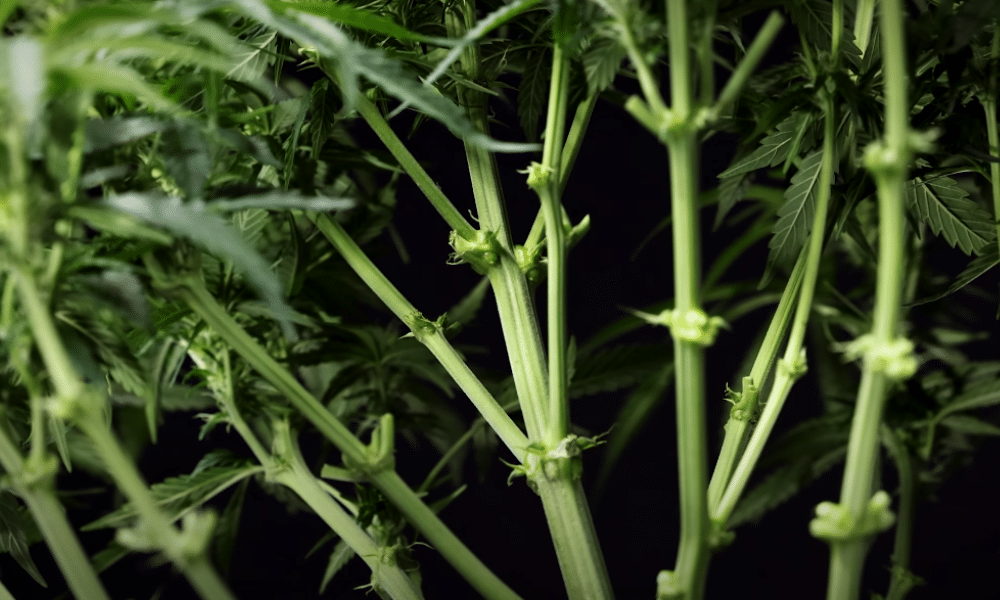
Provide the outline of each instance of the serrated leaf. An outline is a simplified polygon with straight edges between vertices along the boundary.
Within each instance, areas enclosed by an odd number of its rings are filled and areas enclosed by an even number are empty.
[[[470,144],[496,152],[532,152],[540,149],[539,144],[529,144],[502,142],[481,133],[467,117],[464,110],[432,87],[423,85],[407,72],[402,62],[390,57],[383,51],[365,47],[349,39],[337,26],[321,17],[293,10],[287,19],[268,14],[259,3],[253,0],[237,0],[236,4],[249,14],[306,48],[314,49],[322,58],[329,59],[336,70],[337,81],[344,98],[345,108],[353,109],[358,92],[357,77],[362,75],[387,93],[415,107],[428,116],[444,124],[452,133]]]
[[[354,551],[344,540],[340,540],[335,546],[330,556],[320,586],[319,594],[323,594],[327,586],[332,579],[348,562],[353,557],[357,555]]]
[[[166,513],[171,522],[179,519],[230,487],[253,475],[264,471],[263,467],[243,460],[230,460],[225,464],[218,464],[206,467],[200,463],[191,474],[167,478],[163,482],[152,485],[150,489],[157,506]],[[81,530],[86,531],[104,528],[128,526],[138,515],[132,504],[128,503],[115,511],[81,527]],[[202,461],[220,460],[211,453]]]
[[[776,132],[762,139],[760,147],[749,155],[732,165],[718,176],[721,180],[762,168],[773,167],[785,161],[792,149],[792,142],[797,138],[797,131],[808,125],[810,120],[807,114],[796,112],[778,124]]]
[[[217,522],[214,534],[215,543],[213,549],[213,555],[223,577],[228,576],[232,555],[239,529],[239,523],[246,491],[250,481],[249,477],[243,480],[236,488]]]
[[[284,166],[273,154],[265,141],[257,137],[249,136],[235,129],[220,129],[216,132],[219,138],[231,146],[239,152],[245,153],[250,155],[263,164],[278,168]]]
[[[990,214],[976,203],[968,198],[968,193],[957,185],[955,181],[948,177],[939,177],[926,181],[919,177],[909,182],[906,192],[906,200],[909,208],[915,211],[921,220],[927,223],[936,235],[942,235],[952,247],[957,247],[968,255],[979,252],[988,243],[994,240],[996,235],[996,227]]]
[[[803,159],[796,174],[792,177],[791,184],[785,193],[785,202],[777,212],[778,220],[774,227],[774,235],[769,244],[771,251],[768,261],[769,266],[774,265],[788,266],[795,260],[811,229],[815,211],[817,191],[823,156],[822,150],[816,150]]]
[[[26,572],[41,586],[47,588],[47,584],[31,557],[25,533],[25,522],[17,501],[12,494],[0,491],[0,551],[9,553]]]
[[[324,144],[330,136],[335,126],[337,112],[340,108],[334,89],[330,85],[329,79],[323,79],[313,85],[310,94],[310,103],[311,118],[309,124],[313,159],[317,159]]]
[[[798,0],[793,2],[790,11],[793,22],[813,46],[821,50],[829,51],[832,46],[832,34],[833,8],[831,3],[821,0]]]
[[[991,243],[981,251],[981,255],[971,260],[967,267],[956,278],[954,282],[943,292],[919,300],[906,307],[916,306],[939,300],[961,289],[1000,263],[1000,253],[997,245]]]
[[[580,351],[576,364],[573,380],[569,388],[569,397],[575,398],[618,390],[635,384],[649,377],[651,373],[655,373],[664,362],[669,362],[672,351],[667,345],[621,345],[592,353]]]
[[[547,97],[551,68],[551,61],[548,57],[549,53],[547,49],[529,52],[525,58],[525,66],[518,92],[518,112],[521,125],[527,139],[532,140],[538,139],[538,125]]]
[[[665,392],[674,374],[674,365],[672,361],[663,365],[655,375],[645,379],[640,387],[631,394],[625,402],[615,421],[614,429],[609,437],[596,486],[597,490],[603,490],[621,455],[639,432],[657,405],[663,401]]]
[[[842,461],[846,455],[846,446],[817,454],[809,454],[773,472],[759,485],[744,495],[727,522],[726,527],[734,527],[746,522],[756,521],[769,511],[791,498],[803,487]]]
[[[627,51],[617,40],[606,37],[601,37],[594,40],[581,56],[589,95],[594,95],[604,91],[612,84],[622,62],[627,55]]]
[[[956,413],[983,408],[1000,404],[1000,380],[991,380],[975,386],[951,401],[935,416],[935,420],[940,421],[945,418]]]
[[[218,215],[181,202],[179,198],[170,198],[154,193],[127,193],[105,198],[104,204],[120,211],[188,238],[220,257],[229,259],[279,318],[286,337],[294,340],[295,334],[286,316],[290,310],[283,299],[281,282],[263,257],[231,226]],[[235,213],[236,220],[242,219],[244,233],[252,229],[248,224],[251,219],[266,218],[267,212],[259,209],[250,209],[241,213]]]
[[[273,49],[277,35],[276,30],[262,33],[246,41],[240,52],[234,54],[232,58],[238,62],[231,70],[225,73],[225,77],[242,81],[255,80],[262,77],[268,65],[269,54]]]
[[[718,199],[719,203],[713,230],[718,229],[726,215],[729,213],[735,204],[743,199],[752,185],[753,180],[749,172],[737,176],[728,177],[722,180],[718,187]]]

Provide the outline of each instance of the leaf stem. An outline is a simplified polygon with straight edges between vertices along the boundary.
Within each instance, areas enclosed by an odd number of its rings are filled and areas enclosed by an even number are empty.
[[[725,112],[736,100],[751,75],[765,55],[784,23],[784,18],[777,12],[772,12],[748,49],[746,54],[729,78],[714,105],[712,109],[713,120]]]
[[[998,117],[997,110],[1000,84],[998,80],[1000,73],[997,66],[1000,61],[1000,20],[995,20],[993,26],[993,33],[989,60],[992,64],[988,87],[985,95],[981,99],[984,108],[989,148],[989,154],[995,159],[1000,158],[1000,133],[998,133]],[[996,233],[998,248],[1000,250],[1000,162],[990,161],[990,179],[996,223]]]
[[[896,465],[899,479],[899,505],[892,558],[892,575],[886,600],[903,600],[915,583],[915,578],[909,571],[916,502],[916,481],[912,457],[909,448],[888,425],[882,424],[881,430],[883,443],[888,447]]]

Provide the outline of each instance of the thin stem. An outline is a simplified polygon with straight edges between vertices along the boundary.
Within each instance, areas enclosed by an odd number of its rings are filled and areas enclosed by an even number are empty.
[[[752,392],[744,387],[740,393],[743,398],[762,389],[771,371],[778,352],[778,347],[787,330],[793,315],[793,301],[800,288],[807,262],[808,247],[804,247],[801,251],[767,330],[763,341],[752,366],[749,376],[756,389]],[[723,494],[728,486],[733,468],[740,457],[740,447],[749,425],[749,416],[745,409],[742,419],[730,418],[726,425],[723,446],[709,485],[708,499],[709,513],[714,520],[719,513],[719,507]],[[756,410],[755,403],[747,409]]]
[[[892,576],[886,600],[902,600],[913,586],[913,578],[909,571],[916,502],[916,481],[911,454],[908,448],[890,427],[883,424],[881,430],[884,443],[888,446],[896,464],[899,480],[899,503],[892,560]]]
[[[28,485],[24,481],[26,465],[9,434],[4,423],[0,423],[0,464],[11,477],[11,482],[18,494],[25,502],[45,540],[71,591],[76,598],[100,600],[110,600],[76,534],[54,492],[55,464],[50,472]]]
[[[434,332],[417,336],[445,368],[519,462],[523,460],[524,448],[529,444],[528,439],[476,376],[440,330],[435,327]],[[398,318],[412,328],[418,311],[378,269],[336,221],[324,215],[314,216],[317,226],[352,268]]]
[[[563,149],[561,166],[558,170],[559,182],[558,196],[561,200],[570,175],[582,144],[583,139],[593,113],[598,97],[597,93],[589,96],[578,106]],[[540,243],[545,230],[545,222],[542,208],[540,208],[524,244],[525,248],[532,249]],[[565,208],[563,212],[565,217]]]
[[[771,433],[790,390],[800,373],[794,365],[799,365],[804,368],[803,345],[806,328],[812,308],[814,294],[824,242],[824,236],[834,168],[835,120],[833,99],[829,95],[825,98],[824,139],[822,161],[817,189],[816,205],[801,288],[782,364],[762,414],[743,455],[712,517],[718,523],[725,523],[743,492]]]
[[[410,177],[452,229],[465,239],[475,238],[475,229],[440,189],[393,131],[377,107],[362,94],[357,94],[355,103],[358,112],[365,120]]]
[[[984,108],[989,147],[989,154],[996,159],[1000,156],[1000,133],[998,133],[998,126],[997,103],[1000,96],[998,92],[1000,72],[998,70],[997,64],[1000,59],[1000,19],[994,22],[990,58],[992,65],[986,97],[981,99]],[[990,161],[990,179],[993,201],[998,249],[1000,249],[1000,162]]]
[[[668,130],[666,137],[669,158],[673,241],[675,314],[685,315],[700,308],[700,227],[698,215],[698,154],[697,131],[692,121],[693,102],[688,51],[688,25],[686,0],[668,0],[666,5],[669,40],[673,131]],[[706,502],[708,479],[707,439],[704,405],[704,348],[698,341],[683,339],[673,332],[676,367],[676,403],[681,519],[679,544],[674,574],[678,591],[688,600],[703,598],[707,573],[710,529]]]
[[[494,155],[487,150],[465,143],[473,191],[481,229],[492,232],[500,246],[499,265],[489,269],[487,273],[493,289],[516,388],[529,438],[533,440],[541,440],[545,430],[548,376],[538,320],[527,282],[514,257],[503,192]],[[445,13],[448,35],[458,38],[475,25],[475,8],[472,0],[463,0]],[[485,96],[475,90],[459,89],[459,99],[468,109],[469,117],[478,130],[489,136]],[[478,47],[470,45],[461,56],[460,63],[467,77],[476,81],[482,68]]]
[[[549,411],[545,432],[547,445],[552,449],[567,435],[569,420],[567,367],[566,280],[567,262],[566,235],[561,216],[562,212],[559,200],[559,174],[557,168],[561,161],[569,78],[569,61],[560,45],[556,43],[553,54],[553,68],[548,105],[545,143],[543,151],[542,168],[548,175],[545,184],[537,189],[546,224],[548,337]]]
[[[190,279],[176,291],[224,340],[227,344],[281,393],[328,439],[351,459],[363,464],[367,462],[366,448],[351,432],[232,319],[199,282]],[[429,539],[450,564],[487,598],[494,600],[519,598],[510,588],[493,574],[447,527],[394,472],[384,471],[372,476],[372,483],[401,511],[420,533]],[[148,255],[144,258],[151,273],[165,284],[165,276],[153,257]]]
[[[746,55],[729,78],[713,108],[713,114],[716,118],[728,109],[736,100],[751,75],[765,55],[784,23],[784,18],[777,12],[772,12],[767,19],[751,45],[747,50]]]

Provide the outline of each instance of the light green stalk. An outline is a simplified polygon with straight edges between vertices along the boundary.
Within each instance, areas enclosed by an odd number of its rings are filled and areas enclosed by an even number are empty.
[[[885,600],[903,600],[916,583],[916,579],[909,570],[916,503],[916,478],[910,451],[906,445],[890,427],[884,424],[881,429],[883,442],[889,449],[896,465],[899,479],[899,496],[900,500],[897,520],[892,558],[892,572],[889,589]]]
[[[835,123],[833,98],[826,93],[825,103],[823,155],[817,190],[816,205],[801,288],[792,327],[784,356],[779,365],[774,384],[759,421],[728,485],[721,499],[710,516],[717,525],[723,528],[745,488],[776,422],[785,401],[795,381],[807,369],[803,344],[813,301],[823,247],[834,165]]]
[[[16,272],[22,302],[38,348],[57,393],[57,400],[51,409],[60,417],[71,419],[90,440],[97,454],[118,487],[134,506],[141,519],[143,542],[163,551],[182,571],[200,596],[206,600],[225,600],[235,598],[209,562],[205,550],[207,521],[180,533],[160,510],[141,475],[116,438],[107,428],[102,415],[104,400],[94,390],[88,389],[73,366],[33,278],[29,273]]]
[[[740,394],[740,402],[735,405],[725,426],[725,435],[721,451],[709,485],[708,498],[709,513],[714,522],[718,514],[723,494],[730,482],[733,469],[740,458],[740,447],[759,402],[758,393],[763,389],[772,369],[780,343],[784,337],[793,315],[793,300],[800,288],[807,262],[808,247],[804,247],[793,269],[750,371],[749,380],[744,379]],[[715,521],[716,528],[725,528],[725,522]]]
[[[11,477],[11,482],[19,496],[25,501],[73,595],[79,599],[110,600],[78,538],[55,494],[54,485],[57,462],[47,455],[32,468],[23,460],[17,447],[8,434],[5,425],[0,425],[0,464]]]
[[[170,284],[161,268],[152,256],[148,255],[143,259],[158,285],[175,288],[176,293],[236,352],[271,384],[351,461],[359,465],[369,464],[366,448],[354,435],[261,346],[240,327],[197,279],[188,278],[176,285]],[[519,596],[486,567],[423,502],[395,471],[385,470],[369,474],[369,481],[404,514],[407,519],[476,590],[489,600],[518,600]]]
[[[858,598],[867,545],[871,536],[892,523],[884,494],[872,495],[874,471],[878,458],[878,436],[888,386],[894,381],[910,376],[917,366],[911,354],[913,345],[898,336],[903,283],[904,245],[904,188],[912,147],[907,90],[906,58],[903,27],[905,16],[900,0],[881,0],[879,25],[881,37],[885,86],[885,137],[883,142],[874,144],[866,151],[866,164],[876,180],[879,209],[879,257],[872,333],[857,342],[856,353],[864,356],[862,377],[853,418],[839,506],[821,505],[817,510],[838,517],[846,530],[830,538],[831,554],[827,600],[854,600]],[[824,513],[810,525],[815,535],[824,522]]]

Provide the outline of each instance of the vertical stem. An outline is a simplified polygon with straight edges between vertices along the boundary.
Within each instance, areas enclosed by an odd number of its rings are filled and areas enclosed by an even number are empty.
[[[895,342],[900,318],[903,278],[899,265],[904,264],[904,218],[903,209],[904,185],[910,155],[905,45],[903,35],[904,14],[900,0],[881,0],[879,21],[882,44],[885,85],[885,139],[882,147],[873,149],[868,164],[876,179],[879,208],[879,256],[871,348],[884,348]],[[863,518],[871,498],[875,463],[878,453],[878,433],[889,382],[883,367],[875,360],[866,358],[853,419],[839,505],[847,512],[849,520],[856,523]],[[868,540],[863,537],[832,541],[828,594],[828,600],[857,600]]]
[[[668,0],[666,5],[669,38],[672,114],[671,121],[677,128],[666,135],[669,157],[674,267],[675,314],[684,315],[693,310],[700,310],[700,225],[698,215],[698,156],[697,131],[692,122],[693,102],[688,50],[687,0]],[[674,331],[674,349],[676,364],[676,415],[681,513],[680,538],[674,574],[684,598],[694,600],[703,598],[708,565],[709,526],[707,505],[708,469],[706,423],[704,411],[704,348],[696,341],[682,339]]]
[[[566,307],[566,282],[567,260],[566,235],[563,225],[561,205],[559,199],[561,155],[564,135],[569,76],[569,61],[560,45],[555,43],[553,55],[553,67],[547,114],[546,137],[543,151],[542,168],[547,174],[545,184],[538,189],[542,210],[546,224],[548,339],[549,362],[548,367],[549,379],[548,402],[549,409],[545,433],[545,441],[549,447],[555,447],[567,435],[569,420],[567,385],[566,344],[567,338]]]
[[[892,575],[886,600],[902,600],[913,586],[913,577],[909,573],[916,500],[916,483],[910,450],[889,426],[882,424],[883,438],[895,460],[899,479],[899,504],[892,560]]]

